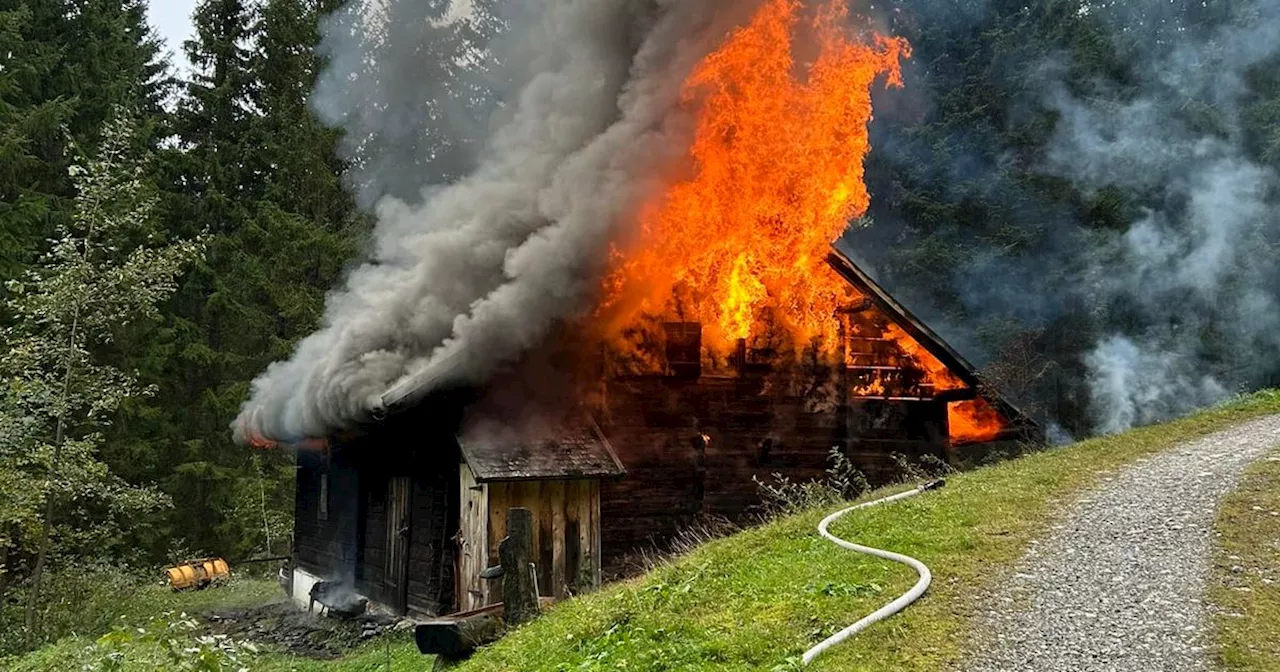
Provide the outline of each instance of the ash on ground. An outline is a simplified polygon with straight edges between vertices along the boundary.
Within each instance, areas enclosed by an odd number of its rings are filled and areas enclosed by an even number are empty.
[[[284,601],[249,608],[217,610],[204,614],[207,634],[223,635],[282,650],[292,655],[314,659],[327,660],[339,658],[359,644],[397,629],[400,619],[394,616],[372,612],[349,618],[312,615],[300,610],[290,602]]]

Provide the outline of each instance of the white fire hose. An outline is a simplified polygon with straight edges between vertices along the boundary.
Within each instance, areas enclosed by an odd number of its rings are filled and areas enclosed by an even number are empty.
[[[817,526],[819,534],[842,548],[908,565],[918,573],[919,579],[911,589],[886,605],[819,643],[802,654],[802,664],[807,665],[828,649],[882,620],[902,610],[923,595],[931,583],[932,576],[928,567],[914,558],[901,554],[851,543],[835,536],[828,531],[829,526],[838,519],[852,511],[892,502],[914,496],[922,492],[939,488],[946,483],[942,480],[936,480],[920,485],[914,489],[872,501],[848,507],[826,517]]]

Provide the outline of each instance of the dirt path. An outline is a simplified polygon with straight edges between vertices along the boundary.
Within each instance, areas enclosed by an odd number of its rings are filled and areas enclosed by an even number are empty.
[[[1181,445],[1126,467],[1077,499],[1049,537],[1034,544],[1013,575],[984,599],[972,655],[963,669],[978,671],[1150,671],[1191,672],[1210,669],[1208,646],[1209,618],[1203,596],[1212,550],[1214,513],[1223,496],[1232,489],[1246,466],[1280,443],[1280,416],[1269,416]]]

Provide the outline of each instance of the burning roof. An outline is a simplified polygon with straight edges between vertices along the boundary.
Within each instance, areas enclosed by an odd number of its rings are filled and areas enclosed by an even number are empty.
[[[1025,428],[1035,424],[997,391],[984,384],[975,367],[925,324],[887,292],[836,246],[832,246],[826,262],[862,296],[891,319],[899,331],[890,340],[913,356],[917,364],[925,368],[927,374],[938,382],[932,391],[934,398],[948,401],[949,424],[952,441],[959,443],[991,440],[1015,426]]]
[[[324,329],[301,342],[293,359],[274,365],[259,379],[234,428],[240,441],[255,443],[289,437],[326,435],[415,405],[427,394],[449,386],[482,384],[497,369],[546,340],[554,325],[572,321],[615,350],[628,350],[637,323],[700,323],[703,347],[725,360],[739,339],[770,340],[798,358],[809,352],[832,362],[847,344],[841,328],[857,330],[870,362],[845,362],[866,371],[867,397],[875,386],[909,386],[911,394],[954,398],[955,425],[973,424],[975,438],[989,432],[992,418],[1017,414],[1002,401],[989,411],[972,407],[978,383],[969,365],[828,246],[869,206],[862,165],[870,148],[871,90],[878,82],[900,86],[900,62],[911,54],[907,42],[868,30],[836,0],[765,0],[751,5],[749,19],[714,2],[669,3],[654,16],[636,16],[632,2],[603,1],[547,6],[547,24],[592,28],[555,34],[535,48],[570,58],[548,58],[514,99],[508,123],[495,130],[492,154],[475,172],[433,195],[421,209],[393,202],[382,206],[377,257],[351,274],[347,287],[331,299]],[[872,300],[894,319],[832,318],[860,300]],[[640,26],[647,31],[637,45],[616,39]],[[598,30],[610,21],[627,30]]]

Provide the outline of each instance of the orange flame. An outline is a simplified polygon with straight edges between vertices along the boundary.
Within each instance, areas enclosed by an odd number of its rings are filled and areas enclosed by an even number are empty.
[[[953,444],[991,441],[997,437],[1006,424],[1000,413],[981,397],[971,400],[952,402],[948,404],[948,416],[949,434]]]
[[[890,86],[901,86],[900,62],[911,55],[905,40],[872,33],[852,35],[843,1],[827,0],[812,15],[805,15],[800,0],[765,0],[756,14],[695,68],[682,89],[683,103],[696,112],[691,174],[671,180],[664,191],[638,209],[637,238],[612,252],[612,271],[604,280],[599,322],[623,352],[633,352],[637,343],[626,330],[644,315],[703,324],[703,344],[724,353],[738,340],[781,327],[796,346],[816,345],[824,355],[832,356],[839,342],[838,308],[853,304],[854,290],[825,264],[830,246],[870,205],[864,178],[864,160],[869,151],[868,125],[872,118],[871,89],[882,76]],[[857,396],[889,396],[905,370],[925,380],[909,383],[921,396],[968,388],[967,384],[898,325],[870,323],[860,340],[875,343],[859,354],[861,388],[851,390]],[[1005,422],[984,401],[949,404],[953,442],[979,441],[997,434]]]
[[[938,359],[896,324],[888,323],[884,329],[884,335],[891,340],[924,371],[935,392],[962,389],[968,386]]]
[[[283,447],[299,450],[314,451],[322,451],[328,449],[330,444],[328,438],[306,438],[293,442],[276,440],[269,438],[253,427],[251,422],[241,419],[240,425],[245,443],[252,448],[262,450],[273,450]],[[253,414],[259,413],[261,409],[256,409]]]
[[[734,32],[694,70],[682,89],[685,104],[697,108],[696,135],[691,149],[694,176],[676,182],[639,212],[640,236],[633,248],[615,253],[614,272],[606,279],[604,307],[612,311],[611,322],[626,325],[640,313],[677,315],[706,325],[706,344],[723,349],[749,334],[767,307],[800,344],[819,336],[828,349],[835,343],[834,309],[849,295],[848,286],[824,265],[830,243],[842,235],[850,220],[865,213],[870,200],[863,180],[863,161],[869,149],[867,125],[871,119],[871,86],[883,75],[891,85],[900,86],[900,62],[910,51],[906,41],[874,34],[864,41],[850,37],[844,3],[829,1],[811,19],[802,19],[798,0],[767,0],[748,24]],[[799,34],[811,35],[817,54],[805,64],[796,62]]]

